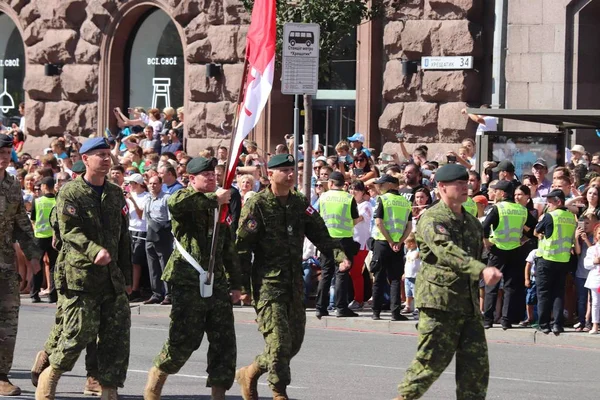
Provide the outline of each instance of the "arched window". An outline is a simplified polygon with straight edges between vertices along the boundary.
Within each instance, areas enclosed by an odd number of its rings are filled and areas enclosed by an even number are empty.
[[[25,70],[24,45],[19,31],[10,17],[6,14],[0,13],[0,116],[5,126],[9,127],[13,123],[19,125],[20,117],[18,106],[24,99],[23,85]]]
[[[125,64],[129,66],[126,73],[129,95],[126,101],[130,107],[159,108],[172,107],[176,109],[183,106],[184,94],[184,61],[182,44],[178,30],[169,16],[163,11],[159,9],[153,9],[140,19],[138,26],[134,29],[126,57]]]

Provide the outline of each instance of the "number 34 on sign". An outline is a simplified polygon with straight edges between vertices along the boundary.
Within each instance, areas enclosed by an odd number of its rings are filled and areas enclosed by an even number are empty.
[[[426,70],[444,70],[467,69],[473,69],[473,56],[452,56],[450,57],[422,57],[421,64],[421,69]]]

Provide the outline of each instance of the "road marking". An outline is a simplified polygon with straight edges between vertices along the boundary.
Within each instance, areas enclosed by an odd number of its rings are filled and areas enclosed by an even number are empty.
[[[185,374],[181,374],[177,373],[179,374],[175,374],[172,376],[187,378],[197,379],[201,379],[205,380],[208,379],[208,376],[191,375]],[[139,373],[147,374],[148,372],[149,371],[138,370],[128,369],[128,372]],[[305,387],[289,385],[287,388],[292,389],[308,389],[308,387]],[[260,382],[257,384],[264,386],[269,386],[267,385],[269,384]]]
[[[548,384],[557,385],[562,385],[564,382],[554,382],[535,380],[523,379],[517,378],[501,377],[489,375],[489,379],[502,380],[521,382],[534,383]],[[408,368],[376,365],[364,364],[348,364],[350,365],[371,368],[375,368],[397,370],[405,370]],[[448,371],[444,371],[443,374],[452,375],[456,373]]]

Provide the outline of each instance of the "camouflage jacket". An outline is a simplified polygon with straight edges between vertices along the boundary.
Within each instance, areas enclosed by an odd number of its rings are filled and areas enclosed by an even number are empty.
[[[479,314],[479,304],[478,285],[481,272],[486,266],[480,261],[483,248],[483,230],[480,222],[474,217],[463,209],[463,216],[458,218],[444,202],[439,203],[426,210],[419,220],[416,231],[416,237],[422,258],[421,269],[416,278],[415,306],[419,308],[430,308],[467,314]]]
[[[33,237],[33,229],[30,221],[26,213],[22,197],[22,192],[18,180],[6,173],[4,180],[0,181],[0,225],[3,227],[0,230],[0,274],[10,271],[15,272],[15,257],[13,243],[17,241],[28,259],[37,259],[41,257],[41,253],[35,244]]]
[[[171,216],[172,230],[175,237],[186,251],[197,261],[204,270],[208,270],[214,225],[214,211],[218,206],[215,193],[204,194],[196,191],[189,186],[172,194],[168,200],[168,205]],[[226,291],[232,289],[239,290],[241,286],[240,266],[231,229],[228,224],[221,224],[219,231],[219,237],[215,254],[214,285]],[[175,247],[161,279],[179,285],[199,285],[199,274],[194,267],[190,265]]]
[[[346,258],[339,241],[331,238],[322,218],[310,205],[307,199],[300,192],[291,191],[286,205],[282,205],[271,190],[267,188],[251,198],[243,206],[237,234],[237,245],[244,277],[251,277],[252,293],[255,304],[260,307],[262,302],[273,300],[288,301],[294,296],[301,295],[303,290],[302,250],[305,236],[324,254],[335,257],[337,262],[341,262]],[[244,285],[246,289],[250,288],[250,282],[245,280]]]
[[[99,292],[113,288],[118,293],[125,290],[125,285],[132,285],[131,243],[127,207],[121,188],[105,180],[102,197],[93,189],[80,176],[63,186],[57,195],[56,216],[58,220],[60,239],[62,245],[57,262],[55,278],[57,288],[88,292]],[[112,260],[107,266],[94,265],[95,257],[103,247],[108,251]]]

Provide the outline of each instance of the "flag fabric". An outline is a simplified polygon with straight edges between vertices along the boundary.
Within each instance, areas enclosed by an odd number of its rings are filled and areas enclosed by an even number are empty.
[[[243,142],[257,123],[271,93],[274,78],[276,43],[276,0],[255,0],[249,30],[247,35],[246,54],[248,65],[247,74],[245,78],[245,89],[239,96],[244,96],[239,111],[237,129],[234,133],[233,145],[229,153],[227,177],[224,187],[229,188],[233,181],[241,149]]]

